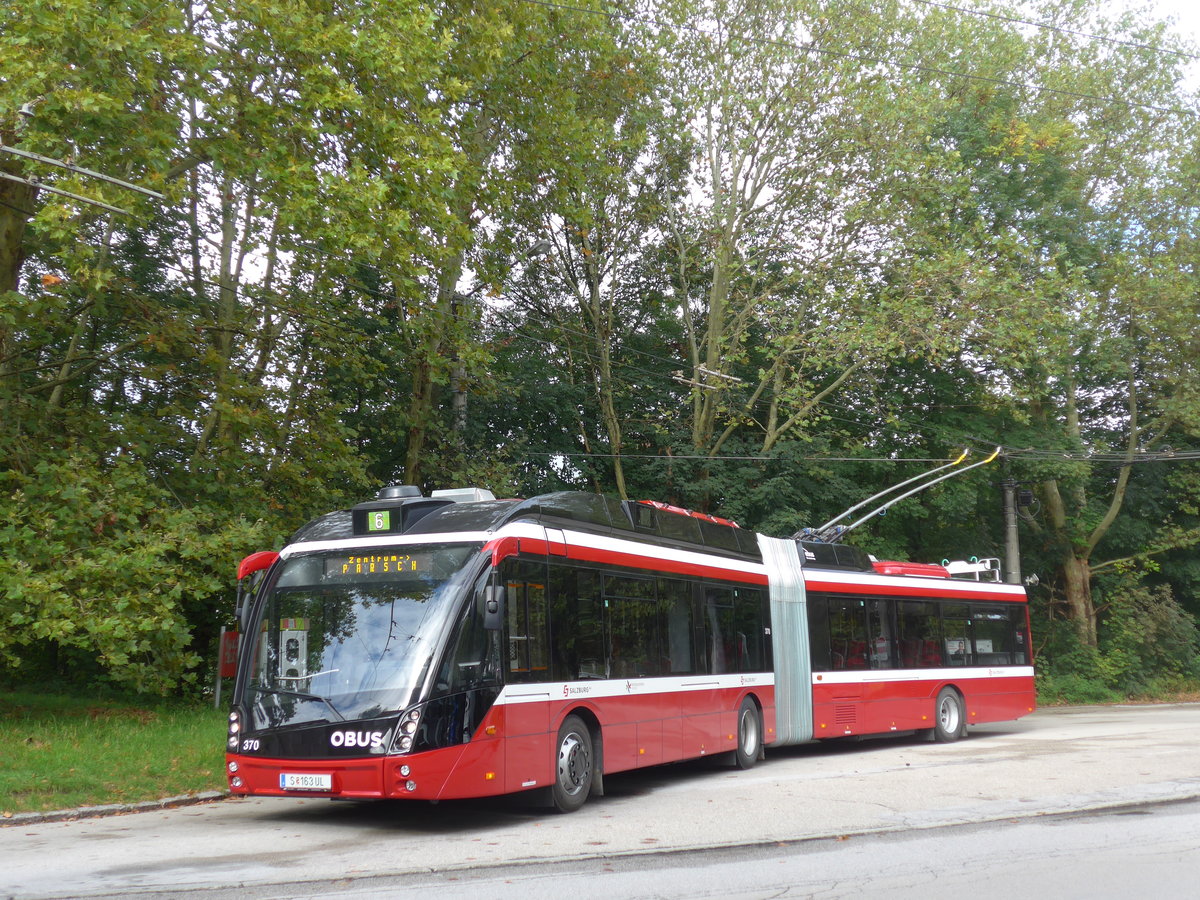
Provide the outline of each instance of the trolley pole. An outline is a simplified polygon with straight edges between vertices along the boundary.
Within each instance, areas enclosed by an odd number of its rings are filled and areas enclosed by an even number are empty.
[[[1022,584],[1019,543],[1017,523],[1017,482],[1013,479],[1007,478],[999,483],[1003,491],[1003,503],[1005,542],[1004,575],[1005,582],[1011,584]]]

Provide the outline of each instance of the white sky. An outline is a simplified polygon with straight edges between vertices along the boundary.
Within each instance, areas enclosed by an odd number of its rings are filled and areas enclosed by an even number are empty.
[[[1200,5],[1194,0],[1156,0],[1155,6],[1163,17],[1173,17],[1179,22],[1179,30],[1190,36],[1194,41],[1200,34]]]
[[[1163,19],[1171,18],[1175,20],[1175,29],[1193,43],[1200,46],[1200,0],[1152,0],[1152,5]],[[1187,83],[1193,87],[1200,83],[1200,62],[1191,62],[1190,67],[1190,77]]]

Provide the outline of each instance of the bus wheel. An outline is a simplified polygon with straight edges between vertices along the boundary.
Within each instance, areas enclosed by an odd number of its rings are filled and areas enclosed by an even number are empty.
[[[553,806],[560,812],[573,812],[582,806],[591,791],[593,780],[593,749],[589,730],[579,717],[572,715],[565,719],[558,733],[554,763],[555,775],[552,791]]]
[[[745,697],[742,702],[737,715],[737,747],[734,754],[736,766],[741,769],[749,769],[755,765],[762,747],[762,726],[757,706],[751,698]]]
[[[948,687],[942,689],[937,698],[935,708],[935,726],[933,730],[934,739],[939,742],[953,742],[963,735],[964,715],[961,697],[954,689]]]

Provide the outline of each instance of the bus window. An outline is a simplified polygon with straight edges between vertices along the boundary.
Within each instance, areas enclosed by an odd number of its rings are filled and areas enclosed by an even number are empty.
[[[722,627],[726,645],[726,662],[729,672],[760,671],[766,667],[763,650],[763,593],[750,587],[732,590],[733,600],[732,608],[725,610]]]
[[[661,578],[658,582],[658,593],[663,612],[663,643],[666,656],[664,674],[691,674],[695,672],[693,646],[695,630],[693,618],[692,585],[685,581]]]
[[[609,620],[611,663],[611,676],[619,678],[651,676],[661,674],[662,665],[658,637],[658,611],[655,594],[655,583],[653,579],[624,576],[604,576],[604,601]]]
[[[1010,619],[1012,624],[1014,637],[1013,664],[1027,665],[1032,662],[1029,650],[1030,643],[1029,641],[1027,611],[1026,606],[1013,606],[1009,611]]]
[[[521,682],[544,680],[548,675],[549,658],[548,645],[548,616],[544,565],[518,562],[512,563],[506,562],[501,571],[507,594],[509,661],[508,668],[510,681]]]
[[[832,669],[832,662],[829,632],[828,598],[823,596],[810,596],[807,603],[807,611],[811,658],[813,671],[828,671]]]
[[[454,648],[447,653],[439,672],[434,691],[435,696],[466,691],[485,685],[498,684],[500,668],[499,632],[486,630],[483,625],[483,591],[488,582],[486,578],[478,582],[472,601],[465,605],[463,615],[448,646]]]
[[[848,669],[868,669],[868,648],[866,622],[864,614],[866,601],[850,599],[829,598],[829,623],[832,666],[833,670]]]
[[[724,626],[731,616],[733,607],[733,592],[729,589],[704,586],[703,591],[703,632],[705,671],[714,674],[728,673],[728,644]]]
[[[900,664],[901,668],[934,668],[943,666],[942,644],[940,630],[940,621],[936,604],[928,601],[901,600],[897,602],[897,623]]]
[[[972,617],[977,665],[1008,665],[1024,663],[1023,616],[1019,632],[1010,613],[1024,611],[1014,610],[1000,604],[972,605]],[[1019,636],[1022,640],[1021,645],[1017,641]]]
[[[892,631],[889,600],[870,600],[866,605],[868,617],[869,633],[868,642],[870,669],[887,669],[896,667],[893,648]]]
[[[971,631],[971,621],[967,605],[957,603],[944,605],[942,614],[944,645],[948,666],[967,666],[975,664],[975,659]]]
[[[596,572],[551,563],[549,580],[551,620],[552,680],[569,681],[580,679],[602,679],[608,676],[603,619]]]

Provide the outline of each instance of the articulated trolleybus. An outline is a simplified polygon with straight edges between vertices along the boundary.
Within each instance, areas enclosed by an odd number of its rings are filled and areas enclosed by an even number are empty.
[[[227,774],[232,794],[442,800],[541,789],[555,808],[569,812],[603,791],[606,774],[719,754],[743,769],[754,765],[767,746],[915,730],[951,742],[976,723],[1015,719],[1034,710],[1034,682],[1026,600],[1022,588],[1000,583],[993,565],[880,563],[847,545],[765,537],[721,519],[668,506],[569,492],[502,502],[477,489],[421,495],[417,488],[396,486],[382,490],[378,499],[309,522],[280,552],[253,553],[239,567],[241,648],[228,734]]]

